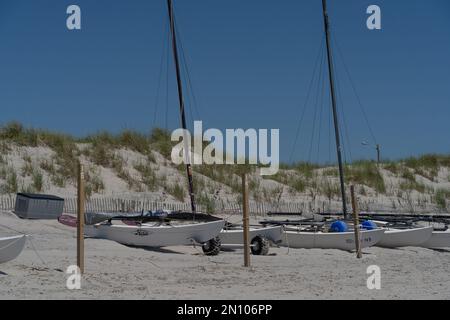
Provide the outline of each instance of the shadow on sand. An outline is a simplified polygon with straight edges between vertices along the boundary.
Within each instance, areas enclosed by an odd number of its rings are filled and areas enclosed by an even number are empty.
[[[431,250],[442,253],[450,253],[450,250],[448,249],[432,248],[431,249]]]
[[[175,251],[168,249],[160,247],[151,247],[139,246],[123,245],[130,248],[139,249],[147,251],[157,252],[162,253],[181,254],[181,255],[185,254],[183,252]]]

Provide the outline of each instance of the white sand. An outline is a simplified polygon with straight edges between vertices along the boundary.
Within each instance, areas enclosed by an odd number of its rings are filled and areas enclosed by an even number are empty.
[[[1,226],[7,226],[33,236],[32,241],[43,261],[37,256],[29,242],[20,256],[14,261],[0,265],[0,299],[7,299],[404,299],[450,299],[450,251],[439,252],[421,248],[408,248],[393,250],[377,248],[366,249],[363,259],[357,260],[354,254],[335,250],[314,250],[271,248],[270,256],[251,256],[252,269],[242,267],[243,260],[242,251],[222,252],[219,256],[207,257],[201,254],[201,248],[175,247],[159,251],[151,251],[126,247],[110,241],[86,239],[86,273],[82,281],[82,289],[71,291],[66,288],[66,267],[76,262],[76,248],[75,229],[64,226],[55,221],[37,221],[21,220],[6,213],[0,213],[0,236],[15,234]],[[366,268],[373,263],[381,267],[381,290],[369,290],[366,286]]]

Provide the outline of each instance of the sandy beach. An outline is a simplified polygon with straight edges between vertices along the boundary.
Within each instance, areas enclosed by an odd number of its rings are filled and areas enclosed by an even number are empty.
[[[201,248],[185,247],[171,247],[156,251],[127,247],[110,241],[86,239],[86,273],[82,279],[82,290],[67,290],[66,285],[67,275],[65,271],[69,265],[76,263],[76,246],[75,229],[60,224],[56,221],[45,221],[21,220],[10,213],[0,213],[2,236],[15,234],[8,227],[32,235],[21,255],[16,260],[0,265],[0,299],[244,299],[450,299],[450,251],[438,251],[413,247],[394,250],[378,248],[365,249],[363,259],[357,260],[354,254],[336,250],[315,250],[272,248],[269,256],[251,256],[252,268],[244,269],[242,251],[224,252],[217,256],[209,257],[202,255]],[[368,290],[366,283],[367,279],[366,268],[371,265],[378,265],[381,269],[381,290]]]

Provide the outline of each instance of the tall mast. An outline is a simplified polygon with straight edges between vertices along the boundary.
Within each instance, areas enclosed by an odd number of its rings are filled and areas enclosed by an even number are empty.
[[[338,162],[340,179],[340,185],[344,218],[347,219],[347,209],[345,193],[344,172],[342,162],[342,149],[340,140],[339,125],[337,113],[334,80],[333,64],[332,57],[330,36],[329,27],[329,17],[328,19],[326,0],[322,0],[323,13],[326,38],[328,67],[331,95],[333,116],[335,132],[336,145]]]
[[[185,130],[187,129],[184,103],[183,94],[182,82],[181,78],[179,60],[177,44],[176,35],[175,24],[175,20],[173,12],[173,7],[172,0],[167,0],[169,18],[170,22],[170,26],[172,42],[173,56],[175,65],[177,82],[178,93],[179,99],[179,104],[181,119],[182,128]],[[191,204],[191,209],[194,214],[196,211],[196,207],[194,194],[193,187],[193,181],[192,168],[190,162],[186,162],[186,169],[189,185],[189,192]],[[186,154],[191,152],[185,148],[185,149]]]

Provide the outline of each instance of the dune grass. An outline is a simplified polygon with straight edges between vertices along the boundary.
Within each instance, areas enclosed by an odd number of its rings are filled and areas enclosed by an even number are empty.
[[[435,195],[435,201],[439,208],[444,209],[444,210],[447,209],[447,201],[450,201],[450,190],[438,189],[440,190],[436,190]]]
[[[187,192],[186,192],[184,187],[178,184],[166,184],[165,187],[165,191],[176,199],[181,202],[184,202]]]
[[[17,193],[19,190],[19,186],[17,174],[12,167],[7,167],[2,170],[2,171],[0,175],[5,181],[1,186],[0,188],[2,192],[8,194],[13,193]]]
[[[75,183],[78,161],[82,155],[97,166],[111,169],[120,178],[127,182],[130,189],[137,192],[150,191],[157,191],[159,186],[163,186],[167,192],[181,202],[187,199],[186,183],[168,184],[166,176],[158,176],[155,169],[160,164],[156,160],[157,152],[165,158],[164,164],[178,169],[180,174],[185,175],[185,166],[174,166],[169,160],[172,147],[175,143],[170,140],[170,132],[157,128],[148,133],[126,130],[114,134],[102,131],[82,137],[78,137],[42,129],[27,128],[16,121],[0,126],[0,168],[1,192],[12,193],[24,188],[39,191],[44,190],[44,177],[43,173],[47,173],[49,183],[62,188],[69,183]],[[315,164],[306,162],[298,162],[291,164],[280,164],[280,170],[276,175],[263,177],[280,183],[276,190],[266,187],[257,176],[256,166],[246,165],[194,165],[193,169],[196,176],[194,180],[194,189],[199,202],[211,210],[214,196],[215,183],[228,186],[233,194],[240,195],[242,186],[240,175],[244,172],[249,173],[249,189],[253,198],[259,201],[273,200],[281,194],[286,185],[292,194],[298,193],[320,195],[330,199],[340,196],[338,180],[339,173],[336,166]],[[392,161],[385,161],[380,164],[370,161],[356,161],[344,167],[346,184],[355,184],[364,195],[371,189],[381,194],[386,194],[386,183],[382,174],[384,169],[397,179],[396,186],[400,194],[416,191],[425,194],[441,207],[447,204],[449,191],[445,190],[436,191],[420,181],[424,178],[435,183],[444,168],[450,168],[450,155],[429,154]],[[33,160],[26,154],[23,159],[24,163],[16,173],[8,163],[7,156],[15,146],[47,147],[54,151],[52,158]],[[91,195],[103,192],[105,187],[99,173],[92,171],[89,176],[88,191]],[[120,156],[122,149],[134,151],[144,156],[144,160],[131,166]],[[24,181],[31,180],[31,184],[24,186]],[[134,170],[138,172],[137,177]]]
[[[135,170],[136,170],[140,173],[141,177],[141,183],[142,183],[146,186],[149,191],[153,191],[157,190],[158,182],[158,180],[155,172],[149,163],[138,163],[134,165]]]
[[[377,192],[382,194],[386,192],[386,186],[383,177],[380,172],[377,164],[371,161],[360,161],[354,162],[351,166],[349,165],[345,166],[345,175],[349,183],[364,185],[368,186],[372,188]]]
[[[31,185],[36,192],[41,192],[43,189],[44,182],[42,173],[38,172],[39,171],[34,171],[32,175],[32,185]]]

